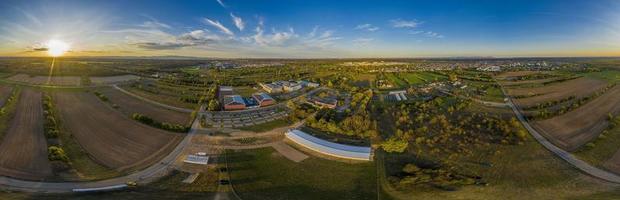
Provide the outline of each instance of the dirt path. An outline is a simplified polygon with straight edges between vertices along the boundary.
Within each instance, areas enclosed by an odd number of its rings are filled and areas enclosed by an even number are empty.
[[[47,143],[44,134],[43,126],[42,101],[42,94],[29,89],[23,89],[21,93],[14,118],[11,121],[10,126],[0,146],[0,174],[6,176],[30,180],[41,180],[52,175],[50,164],[47,158]]]
[[[272,146],[275,150],[288,159],[295,162],[300,162],[308,158],[309,156],[293,148],[287,144],[283,142],[277,142],[279,143],[274,143]]]

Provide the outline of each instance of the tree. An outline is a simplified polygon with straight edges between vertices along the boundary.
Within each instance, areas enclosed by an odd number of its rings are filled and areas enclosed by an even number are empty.
[[[219,101],[214,99],[212,99],[211,101],[210,99],[207,109],[210,111],[214,111],[219,109],[220,105],[219,106]]]
[[[405,151],[408,146],[408,141],[402,140],[398,138],[394,137],[392,137],[382,143],[381,146],[386,152],[396,152],[401,153]]]
[[[48,149],[48,159],[51,161],[59,161],[68,162],[69,159],[62,148],[55,146],[50,146]]]
[[[458,78],[456,74],[449,74],[449,80],[452,82],[454,82],[458,80]]]
[[[415,173],[420,171],[420,168],[418,167],[414,164],[409,164],[405,165],[405,166],[402,171],[409,174],[415,174]]]

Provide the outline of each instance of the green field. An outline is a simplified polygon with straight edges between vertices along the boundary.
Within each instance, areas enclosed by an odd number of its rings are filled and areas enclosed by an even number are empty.
[[[282,119],[279,119],[264,123],[256,125],[243,127],[237,128],[241,130],[242,130],[258,132],[263,132],[271,130],[277,128],[287,126],[291,124],[286,118]]]
[[[442,81],[447,80],[447,77],[437,74],[430,72],[412,72],[408,73],[399,73],[398,76],[402,78],[398,78],[396,74],[389,73],[388,77],[391,81],[397,85],[401,86],[399,87],[410,85],[419,85],[436,81]]]
[[[388,80],[396,87],[403,87],[407,86],[407,83],[403,80],[399,78],[393,73],[386,73],[385,75]]]
[[[620,71],[616,70],[602,70],[604,71],[597,72],[585,73],[584,76],[587,77],[593,78],[606,80],[612,83],[616,83],[620,81]]]
[[[245,97],[248,97],[257,92],[257,90],[251,87],[247,86],[241,86],[237,87],[234,87],[234,91],[235,93]]]
[[[365,163],[351,164],[311,157],[297,164],[285,158],[270,148],[239,151],[228,151],[228,157],[233,187],[243,200],[261,199],[373,199],[377,198],[375,164],[371,162]]]

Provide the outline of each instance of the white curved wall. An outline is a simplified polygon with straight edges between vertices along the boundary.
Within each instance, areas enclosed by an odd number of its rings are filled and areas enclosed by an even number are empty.
[[[294,130],[290,130],[285,134],[287,138],[296,143],[300,145],[320,153],[341,158],[357,160],[371,160],[371,147],[365,147],[346,145],[330,142],[313,136],[306,133],[302,131],[293,129]]]

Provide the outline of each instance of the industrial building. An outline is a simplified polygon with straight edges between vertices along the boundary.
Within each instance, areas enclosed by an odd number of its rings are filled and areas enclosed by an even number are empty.
[[[301,80],[303,81],[277,81],[270,83],[259,83],[259,84],[265,91],[269,93],[290,92],[296,91],[301,89],[305,87],[318,87],[319,85],[320,84],[316,83],[305,81]]]
[[[223,104],[224,110],[242,110],[246,109],[246,104],[243,98],[239,95],[226,95],[228,96],[224,96],[223,101],[222,100]]]
[[[260,107],[268,106],[271,105],[275,104],[275,100],[270,96],[264,93],[256,93],[258,94],[254,94],[253,97],[258,103]]]

